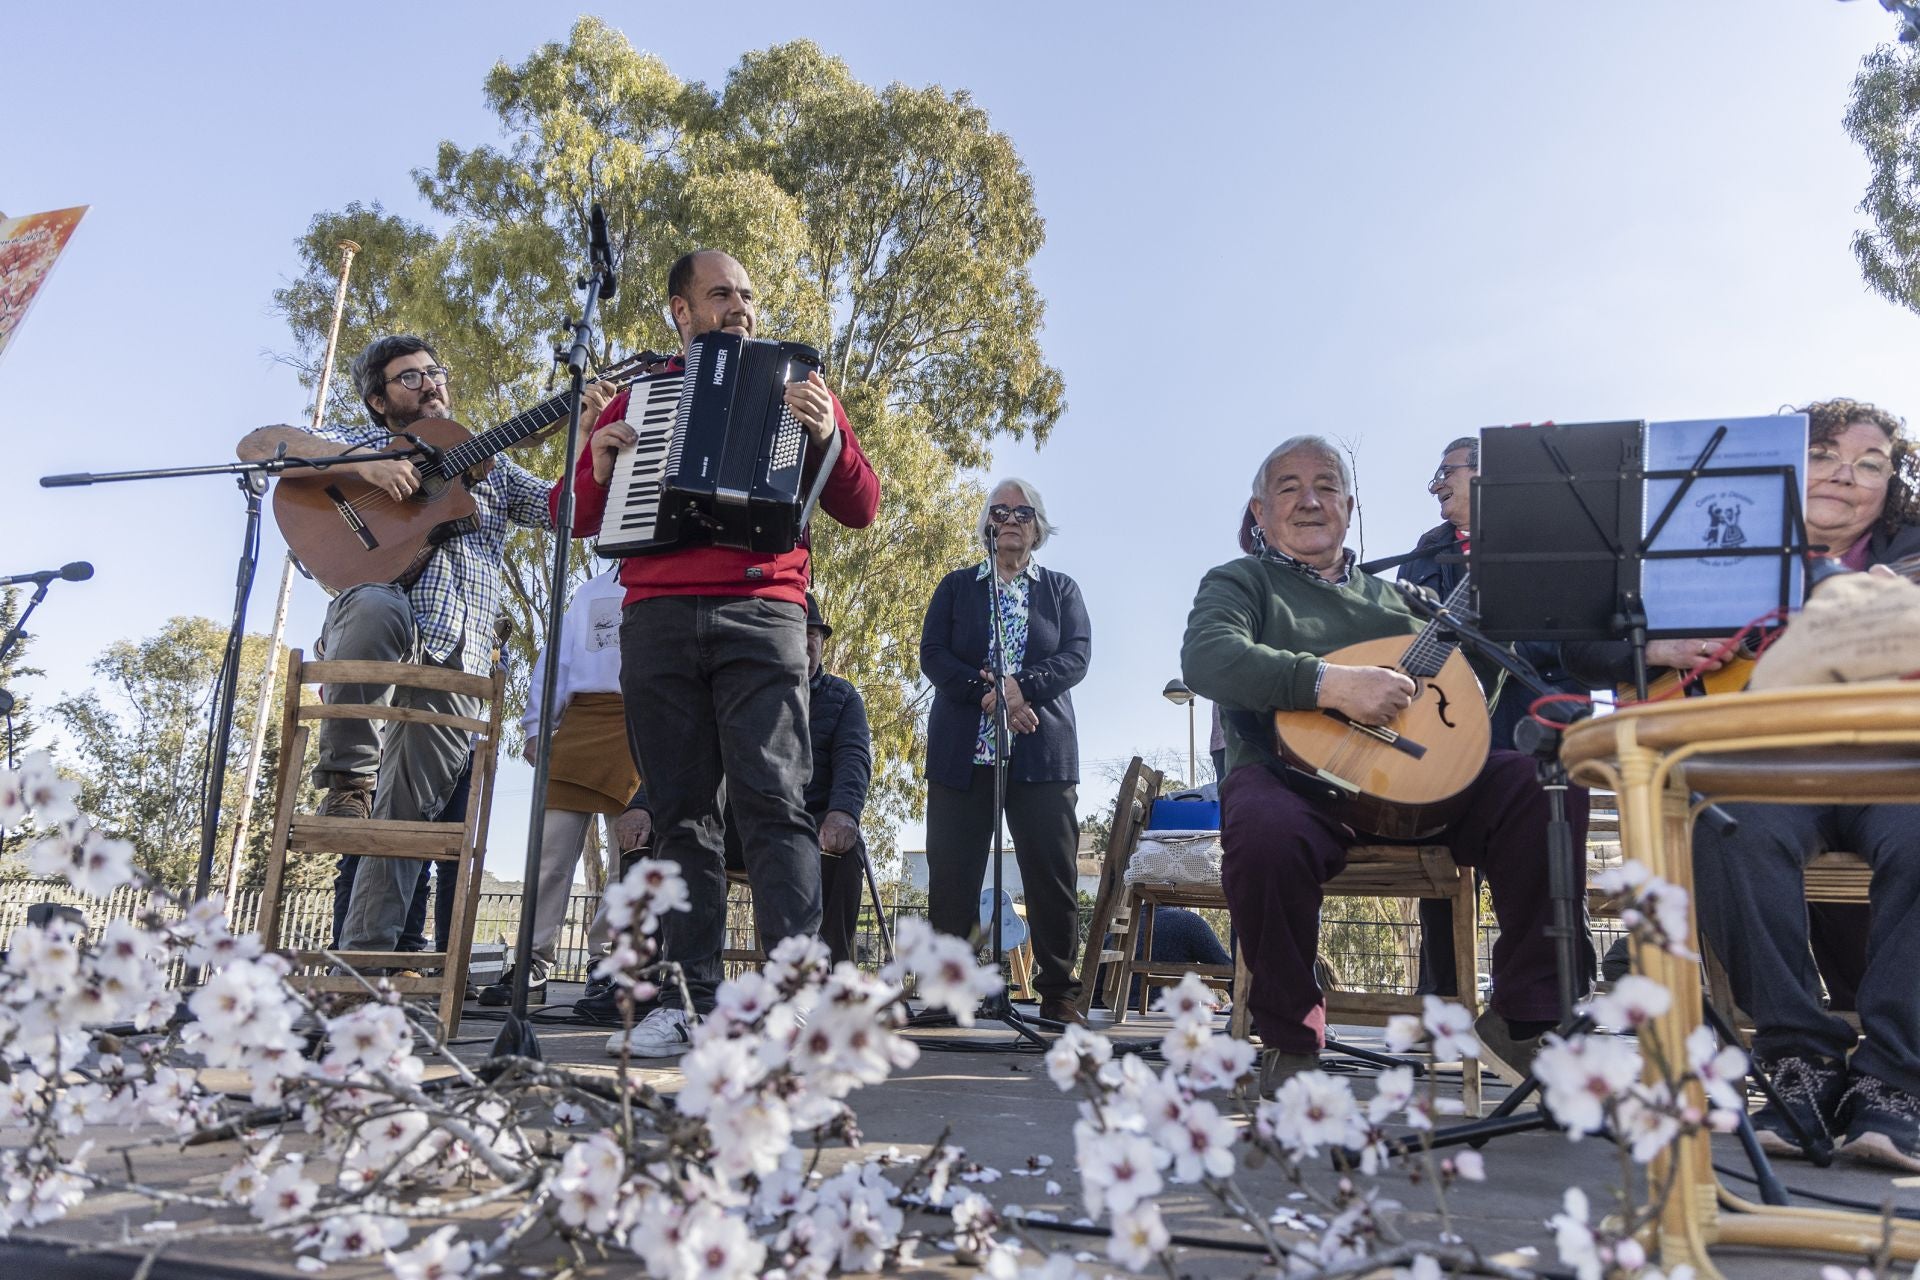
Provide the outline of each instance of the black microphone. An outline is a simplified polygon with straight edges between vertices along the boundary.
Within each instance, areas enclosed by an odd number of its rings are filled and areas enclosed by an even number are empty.
[[[614,266],[606,217],[603,209],[597,202],[591,207],[590,220],[590,263],[601,275],[600,296],[602,300],[612,298],[617,290],[617,277]]]
[[[95,568],[88,562],[71,562],[56,570],[48,570],[19,575],[0,577],[0,586],[27,584],[44,585],[54,580],[83,581],[92,578]]]

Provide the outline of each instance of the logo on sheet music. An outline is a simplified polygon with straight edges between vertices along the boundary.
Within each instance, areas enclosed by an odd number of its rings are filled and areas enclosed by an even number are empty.
[[[1692,503],[1701,548],[1707,551],[1736,549],[1744,546],[1749,538],[1740,524],[1742,512],[1753,504],[1751,496],[1738,491],[1724,490],[1697,496]],[[1700,563],[1721,568],[1735,564],[1742,558],[1737,556],[1708,556],[1701,559]]]
[[[711,385],[716,386],[723,386],[728,354],[727,348],[722,347],[715,352],[715,362]]]

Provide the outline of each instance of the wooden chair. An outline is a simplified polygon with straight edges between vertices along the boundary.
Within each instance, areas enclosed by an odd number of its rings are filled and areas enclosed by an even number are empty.
[[[286,677],[276,807],[261,899],[259,932],[266,949],[281,949],[286,864],[291,856],[321,854],[451,862],[453,869],[453,934],[447,952],[342,952],[335,955],[357,968],[439,969],[419,977],[388,977],[390,985],[404,994],[435,994],[443,1037],[455,1035],[464,999],[500,735],[504,673],[498,668],[486,678],[433,666],[355,661],[303,662],[301,650],[292,651]],[[332,818],[294,812],[313,721],[351,719],[443,725],[475,734],[470,796],[463,822],[441,822]],[[307,684],[389,684],[464,694],[482,700],[482,716],[471,718],[407,707],[318,702],[303,696]],[[357,992],[365,989],[357,978],[325,972],[332,961],[318,948],[292,950],[293,982],[310,992]]]
[[[1149,818],[1152,800],[1158,793],[1162,776],[1158,772],[1147,768],[1139,757],[1134,757],[1124,772],[1119,790],[1081,967],[1078,1007],[1084,1017],[1093,1007],[1101,964],[1107,964],[1107,992],[1124,991],[1118,965],[1131,954],[1105,945],[1108,934],[1127,925],[1131,918],[1126,909],[1125,870],[1137,848],[1139,835]],[[1111,994],[1100,1003],[1112,1005]]]
[[[1174,981],[1190,969],[1209,979],[1231,983],[1233,1010],[1231,1034],[1246,1039],[1250,1028],[1250,973],[1234,946],[1234,964],[1225,966],[1159,964],[1134,957],[1136,939],[1150,956],[1153,908],[1161,905],[1224,910],[1227,901],[1219,885],[1125,884],[1125,870],[1150,817],[1152,799],[1159,793],[1160,775],[1135,757],[1123,778],[1082,974],[1082,1009],[1091,1003],[1093,965],[1109,962],[1110,984],[1105,994],[1117,1022],[1124,1021],[1132,976],[1141,974],[1143,1011],[1152,983]],[[1457,1000],[1472,1015],[1478,1015],[1477,893],[1472,872],[1457,866],[1444,846],[1359,845],[1350,850],[1346,869],[1325,886],[1326,896],[1449,900],[1453,902],[1455,971],[1462,991]],[[1420,1014],[1424,1000],[1412,994],[1326,991],[1328,1021],[1378,1025],[1397,1013]],[[1478,1115],[1481,1099],[1480,1065],[1476,1059],[1462,1061],[1463,1099],[1469,1114]],[[1094,945],[1113,927],[1123,930],[1118,949]]]

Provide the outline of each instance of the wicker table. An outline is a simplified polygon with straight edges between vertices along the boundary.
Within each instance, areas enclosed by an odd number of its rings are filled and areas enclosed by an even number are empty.
[[[1562,756],[1575,781],[1617,792],[1623,852],[1692,894],[1690,791],[1709,799],[1790,803],[1911,803],[1920,793],[1920,685],[1885,683],[1708,696],[1639,706],[1578,724],[1566,734]],[[1717,1275],[1706,1252],[1712,1244],[1865,1253],[1879,1246],[1883,1227],[1878,1216],[1830,1210],[1762,1206],[1735,1196],[1719,1183],[1712,1168],[1708,1134],[1680,1139],[1650,1170],[1656,1195],[1670,1190],[1657,1223],[1659,1251],[1667,1266],[1690,1263],[1705,1277]],[[1703,1021],[1697,965],[1650,947],[1636,947],[1635,968],[1673,992],[1672,1008],[1647,1029],[1669,1060],[1684,1061],[1684,1039]],[[1906,1221],[1894,1230],[1895,1256],[1920,1259],[1920,1226]]]

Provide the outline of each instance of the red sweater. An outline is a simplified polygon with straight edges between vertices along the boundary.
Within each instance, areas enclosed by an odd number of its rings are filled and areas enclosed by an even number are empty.
[[[623,604],[656,597],[688,595],[772,598],[803,605],[810,578],[810,557],[806,538],[792,551],[776,554],[710,546],[625,558],[618,579],[626,588]],[[844,526],[860,529],[871,524],[878,514],[879,482],[856,438],[837,396],[833,402],[836,423],[843,440],[843,447],[822,491],[819,507]],[[591,537],[599,532],[608,497],[608,486],[594,481],[591,450],[582,450],[573,475],[575,502],[573,537]],[[623,391],[603,410],[593,430],[624,419],[630,394]],[[550,510],[557,528],[560,490],[558,481],[549,495]]]

